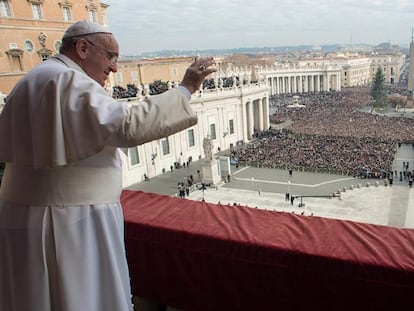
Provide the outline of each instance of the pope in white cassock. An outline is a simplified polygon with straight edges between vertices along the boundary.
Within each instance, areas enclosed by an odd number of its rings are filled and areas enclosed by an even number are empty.
[[[198,119],[188,102],[208,74],[215,71],[212,58],[201,58],[194,61],[187,70],[180,85],[160,95],[150,97],[138,105],[130,106],[126,103],[116,101],[107,95],[103,87],[109,74],[116,71],[119,52],[118,43],[108,29],[94,23],[81,21],[68,28],[63,36],[60,53],[39,65],[19,81],[8,97],[3,111],[0,115],[0,162],[6,162],[6,167],[0,190],[0,310],[9,311],[35,310],[44,311],[116,311],[131,310],[131,293],[124,245],[122,209],[119,202],[121,190],[121,164],[117,148],[134,146],[170,135],[196,124]]]

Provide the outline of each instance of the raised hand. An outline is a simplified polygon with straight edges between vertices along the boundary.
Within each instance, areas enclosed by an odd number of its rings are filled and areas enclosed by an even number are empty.
[[[180,84],[188,89],[191,94],[198,90],[201,84],[209,74],[218,71],[214,68],[210,67],[215,64],[213,57],[207,57],[205,58],[198,58],[187,68],[182,81]]]

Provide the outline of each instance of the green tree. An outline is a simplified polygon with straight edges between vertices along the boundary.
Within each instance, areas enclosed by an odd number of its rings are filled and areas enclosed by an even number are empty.
[[[374,108],[386,108],[387,106],[387,91],[385,85],[385,77],[381,67],[378,67],[375,77],[374,76],[371,92],[370,94],[374,101]]]

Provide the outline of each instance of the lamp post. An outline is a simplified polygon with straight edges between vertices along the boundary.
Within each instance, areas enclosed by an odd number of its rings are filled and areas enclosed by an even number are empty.
[[[377,102],[373,99],[371,99],[370,102],[371,106],[370,104],[371,108],[371,113],[374,113],[375,102]]]

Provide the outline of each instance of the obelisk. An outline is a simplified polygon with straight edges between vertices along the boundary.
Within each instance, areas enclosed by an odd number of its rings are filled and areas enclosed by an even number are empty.
[[[412,35],[412,36],[410,44],[410,54],[408,80],[407,92],[408,91],[407,103],[406,107],[412,108],[413,106],[413,100],[414,80],[414,30],[413,28]]]

